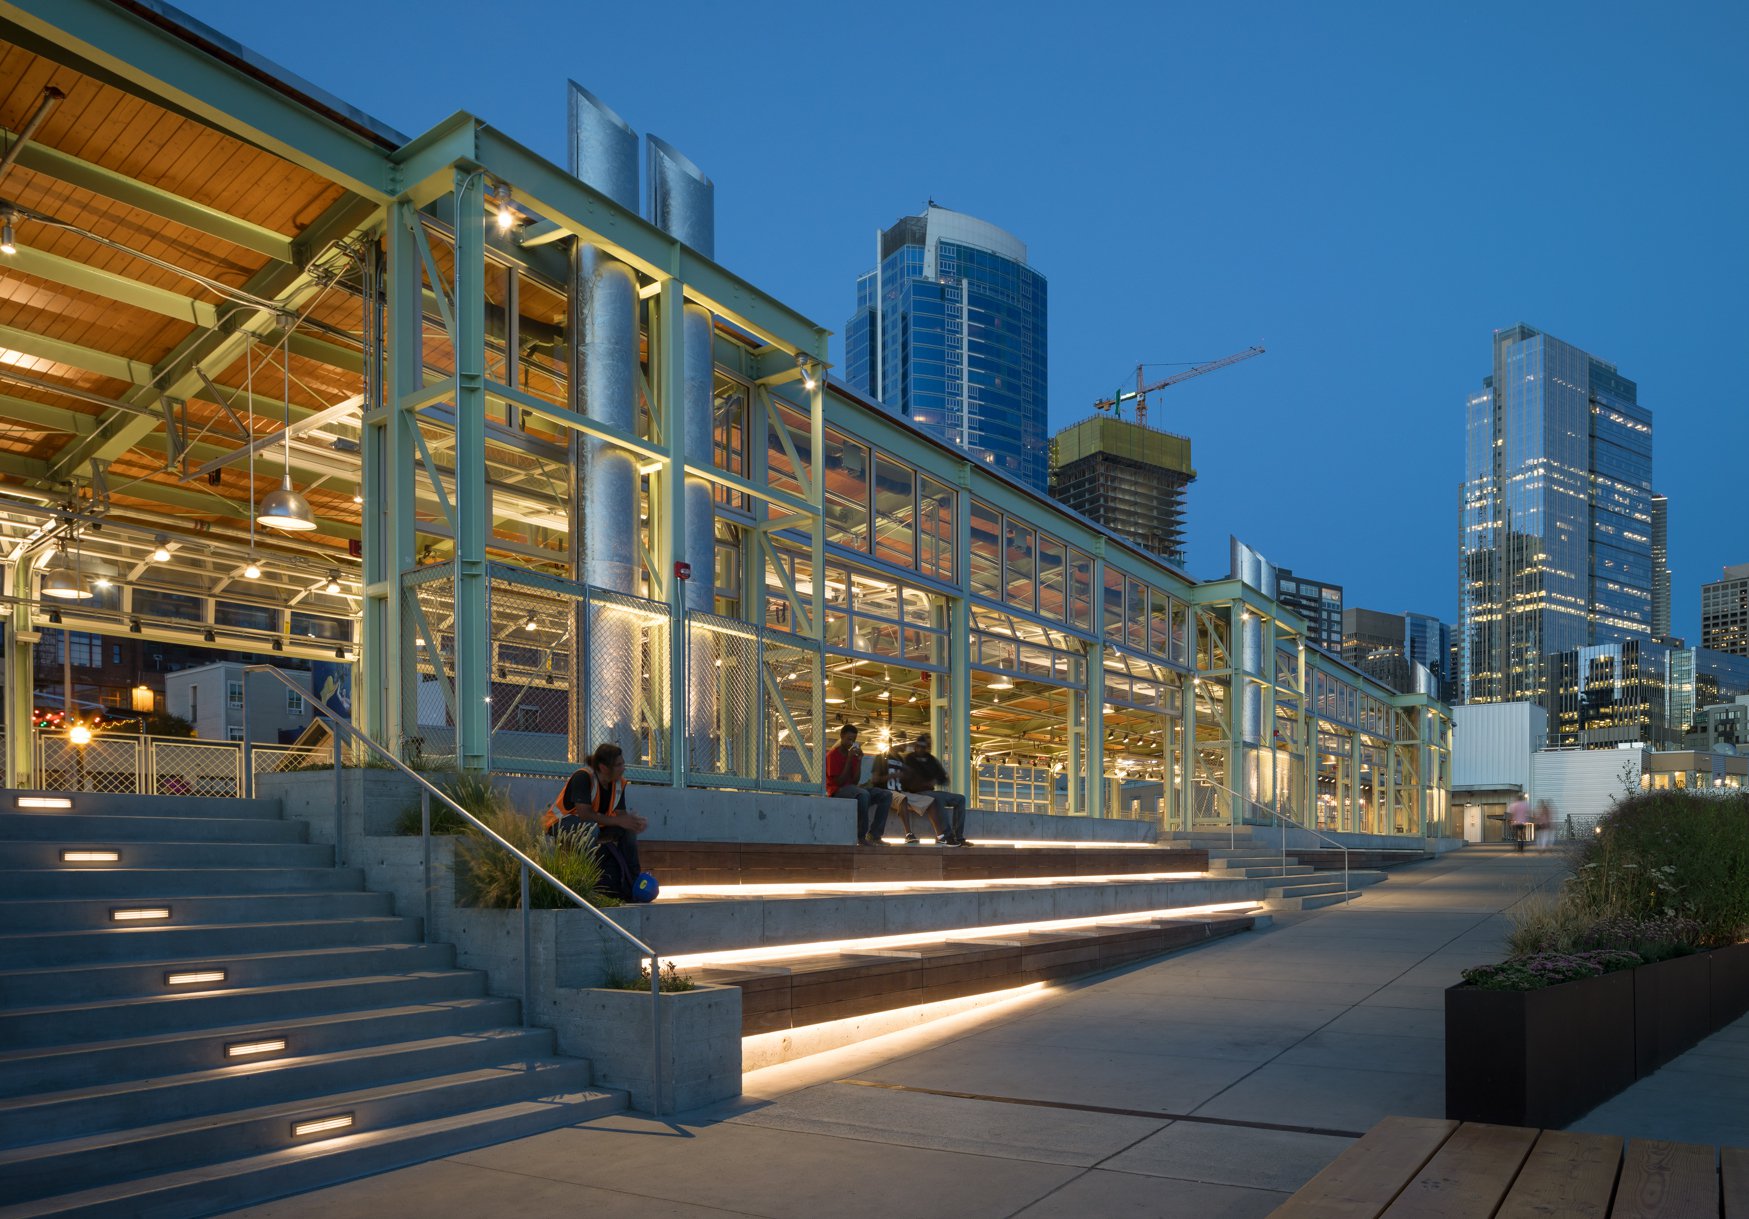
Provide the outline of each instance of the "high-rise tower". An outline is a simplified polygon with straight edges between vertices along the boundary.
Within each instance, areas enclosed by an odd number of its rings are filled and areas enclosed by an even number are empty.
[[[1637,387],[1613,366],[1571,345],[1521,324],[1494,334],[1493,372],[1467,401],[1465,480],[1461,489],[1459,556],[1460,697],[1466,702],[1533,700],[1548,705],[1551,695],[1550,657],[1573,649],[1650,635],[1652,624],[1652,415],[1637,403]]]
[[[1670,570],[1668,564],[1668,548],[1667,497],[1655,493],[1651,499],[1651,631],[1653,638],[1661,642],[1669,642],[1672,630]]]
[[[1047,303],[1045,278],[1028,265],[1026,246],[1012,235],[984,221],[931,204],[920,215],[905,217],[877,235],[877,267],[857,279],[857,308],[846,326],[846,378],[850,384],[924,429],[963,448],[979,460],[1043,492],[1047,481]]]

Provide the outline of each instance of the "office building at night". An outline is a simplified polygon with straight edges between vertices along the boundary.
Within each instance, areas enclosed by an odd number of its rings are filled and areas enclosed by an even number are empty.
[[[1701,643],[1703,647],[1740,656],[1749,656],[1749,563],[1725,567],[1719,580],[1703,584],[1701,592]]]

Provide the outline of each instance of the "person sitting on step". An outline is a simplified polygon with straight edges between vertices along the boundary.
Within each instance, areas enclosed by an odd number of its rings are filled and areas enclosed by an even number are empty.
[[[646,820],[626,810],[625,761],[620,746],[604,742],[590,755],[587,765],[573,773],[542,818],[546,835],[565,841],[575,836],[580,839],[591,824],[596,829],[596,848],[602,871],[601,891],[627,902],[635,900],[634,890],[640,871],[636,836],[647,828]]]
[[[826,760],[826,792],[829,797],[854,799],[856,803],[856,841],[859,846],[882,846],[882,838],[892,801],[892,794],[884,785],[862,784],[863,753],[857,742],[858,730],[855,725],[845,724],[839,729],[839,744],[828,752]]]
[[[931,816],[937,828],[937,841],[939,845],[962,847],[973,845],[963,837],[967,801],[965,795],[939,787],[949,781],[949,776],[940,762],[930,751],[931,741],[929,734],[923,733],[918,736],[904,759],[902,782],[905,792],[929,796],[942,810],[947,822],[946,833],[942,832],[942,816]]]

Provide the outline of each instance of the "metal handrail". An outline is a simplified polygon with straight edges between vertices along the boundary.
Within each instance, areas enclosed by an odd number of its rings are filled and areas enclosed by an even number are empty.
[[[331,728],[339,728],[419,785],[421,797],[421,825],[424,851],[425,939],[429,942],[432,919],[431,840],[431,801],[433,797],[520,862],[523,987],[522,1015],[524,1027],[529,1027],[532,992],[530,905],[530,871],[539,875],[574,904],[584,910],[625,941],[648,956],[650,962],[652,1039],[652,1111],[660,1117],[662,1104],[661,969],[656,951],[603,913],[396,756],[388,748],[371,738],[288,678],[279,668],[266,664],[246,666],[243,673],[265,672],[306,698],[308,706],[323,716]],[[341,765],[340,737],[334,735],[334,769],[336,785],[336,851],[342,851],[343,834],[339,808]],[[255,778],[249,774],[251,796]]]
[[[1350,882],[1349,847],[1314,828],[1303,824],[1293,818],[1217,782],[1204,778],[1196,778],[1194,782],[1205,783],[1222,791],[1252,807],[1269,814],[1282,822],[1279,851],[1284,880],[1286,864],[1285,831],[1289,824],[1308,833],[1343,852],[1343,871],[1344,905],[1353,900]],[[1236,844],[1237,822],[1230,818],[1230,841]]]

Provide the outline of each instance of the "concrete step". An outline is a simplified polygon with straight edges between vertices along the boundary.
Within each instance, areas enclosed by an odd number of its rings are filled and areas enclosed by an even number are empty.
[[[1210,865],[1209,874],[1220,877],[1251,878],[1288,877],[1314,874],[1316,870],[1308,866],[1290,864],[1284,867],[1278,864],[1248,865],[1241,861],[1219,861],[1222,866]]]
[[[439,999],[427,1003],[298,1016],[283,1015],[269,1022],[242,1024],[191,1031],[185,1030],[76,1046],[0,1051],[0,1098],[63,1092],[126,1081],[185,1075],[225,1067],[236,1070],[226,1051],[226,1046],[283,1037],[288,1055],[316,1056],[401,1040],[476,1033],[520,1020],[517,1000],[484,996]]]
[[[269,1098],[278,1103],[432,1076],[449,1075],[503,1064],[554,1057],[552,1030],[501,1027],[468,1033],[390,1042],[317,1054],[244,1061],[184,1075],[107,1083],[79,1090],[0,1099],[0,1144],[23,1146],[255,1107]]]
[[[294,867],[238,867],[189,870],[173,868],[121,868],[110,866],[67,865],[62,869],[0,870],[0,891],[11,901],[39,899],[111,898],[115,899],[244,896],[260,893],[363,891],[363,869],[326,866]]]
[[[1209,848],[1207,852],[1211,865],[1218,861],[1227,860],[1241,861],[1245,860],[1280,859],[1281,854],[1278,849],[1259,846],[1251,847],[1241,846],[1237,848]]]
[[[1340,893],[1346,891],[1340,879],[1332,881],[1322,881],[1303,883],[1293,883],[1269,886],[1266,891],[1270,899],[1289,898],[1319,895],[1332,892]]]
[[[587,1092],[590,1065],[584,1060],[543,1058],[277,1103],[220,1115],[182,1119],[118,1132],[106,1132],[0,1150],[0,1196],[20,1201],[54,1196],[75,1181],[88,1189],[178,1170],[273,1153],[331,1138],[347,1141],[358,1134],[546,1097]],[[343,1116],[352,1119],[345,1128],[303,1136],[293,1134],[296,1123]]]
[[[1264,910],[1277,913],[1312,910],[1351,901],[1362,895],[1356,891],[1341,891],[1339,885],[1337,891],[1309,896],[1272,898],[1264,903]]]
[[[412,943],[420,940],[420,919],[385,916],[188,926],[143,925],[68,932],[45,932],[0,936],[0,972],[53,966],[67,968],[109,962],[173,960],[253,952],[302,950],[395,943]]]
[[[445,970],[401,975],[308,980],[275,985],[37,1008],[0,1011],[0,1045],[11,1047],[67,1047],[114,1038],[118,1032],[140,1035],[296,1018],[305,1015],[425,1002],[483,994],[484,976],[475,971]]]
[[[0,871],[41,869],[45,871],[90,873],[123,869],[173,868],[191,873],[210,869],[253,868],[325,868],[334,865],[332,845],[297,842],[262,842],[168,841],[134,842],[66,837],[49,841],[0,841]],[[63,861],[61,852],[66,851],[114,851],[120,858],[114,861]],[[260,822],[264,825],[283,825],[288,823]]]
[[[393,914],[393,898],[388,894],[354,891],[163,898],[141,901],[121,901],[101,898],[0,901],[0,927],[11,933],[43,931],[59,932],[139,927],[146,921],[119,921],[111,916],[113,910],[168,909],[169,918],[150,921],[158,925],[232,924],[242,922],[280,922],[313,918],[321,919],[380,916]]]
[[[208,1216],[356,1177],[376,1173],[583,1122],[622,1111],[626,1101],[622,1093],[594,1090],[566,1093],[363,1132],[302,1147],[280,1149],[219,1165],[177,1170],[29,1202],[0,1212],[7,1219],[76,1214],[94,1219],[133,1219],[138,1216]]]
[[[159,817],[62,813],[24,813],[0,811],[0,842],[47,841],[67,845],[116,845],[132,843],[163,842],[186,843],[199,841],[304,843],[307,839],[308,827],[304,821],[251,817]],[[10,810],[11,803],[0,804],[0,810]]]
[[[79,815],[143,817],[251,818],[278,820],[282,815],[279,800],[267,798],[213,798],[89,792],[49,792],[0,789],[0,811],[45,812],[53,813],[64,811]],[[68,801],[70,807],[65,809],[19,808],[19,801],[39,801],[43,800]]]
[[[166,983],[168,973],[223,969],[226,977],[220,982],[194,985],[193,990],[238,989],[325,978],[379,976],[445,970],[454,966],[454,949],[450,944],[398,944],[199,957],[168,961],[97,964],[75,968],[51,967],[0,973],[0,1010],[84,1003],[102,999],[137,999],[187,993]]]

